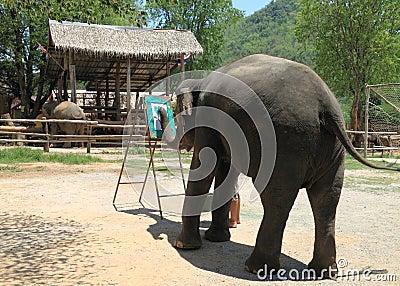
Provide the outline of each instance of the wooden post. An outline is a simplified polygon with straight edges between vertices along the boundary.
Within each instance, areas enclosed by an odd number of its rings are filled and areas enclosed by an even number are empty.
[[[131,107],[131,64],[130,59],[128,56],[127,63],[127,114],[129,114]]]
[[[57,102],[61,102],[62,100],[63,84],[63,79],[65,75],[65,73],[66,72],[62,71],[61,72],[59,75],[57,85],[58,92],[57,94],[57,98],[55,99]]]
[[[167,61],[166,66],[166,77],[167,75],[166,82],[166,96],[169,96],[170,94],[170,74],[169,61]]]
[[[69,50],[69,67],[70,83],[71,97],[71,101],[75,103],[77,102],[76,93],[76,79],[75,66],[73,63],[73,54],[72,50]]]
[[[364,158],[367,158],[368,140],[368,119],[369,105],[370,93],[370,89],[368,85],[366,87],[366,100],[365,109],[366,107],[365,114],[365,126],[364,151]]]
[[[68,59],[66,54],[64,54],[64,68],[63,85],[63,93],[62,100],[64,101],[68,101],[68,90],[67,81],[68,63]]]
[[[99,85],[100,87],[99,81],[96,81],[96,93],[97,91],[96,98],[96,107],[102,106],[101,105],[101,91]]]
[[[71,102],[77,103],[76,90],[76,80],[75,65],[71,65],[69,66],[70,82],[71,98]]]
[[[106,81],[106,86],[105,101],[105,107],[108,107],[109,99],[109,79],[107,76]]]
[[[90,124],[88,124],[88,134],[87,149],[87,153],[90,153],[91,147],[91,139],[90,139],[92,131],[92,125]]]
[[[113,107],[116,108],[116,116],[115,120],[119,121],[120,119],[121,121],[120,108],[120,85],[121,81],[120,74],[120,63],[118,60],[116,68],[115,88],[115,93]]]
[[[47,122],[43,123],[45,124],[45,131],[46,141],[44,145],[44,152],[49,152],[50,143],[49,142],[49,129],[48,124]],[[46,117],[42,117],[43,120],[46,120]]]
[[[181,81],[184,81],[185,79],[185,65],[184,60],[185,54],[183,53],[182,52],[180,56],[181,70]]]

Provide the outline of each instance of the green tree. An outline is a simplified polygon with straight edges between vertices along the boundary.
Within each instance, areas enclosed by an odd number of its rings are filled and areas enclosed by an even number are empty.
[[[399,80],[400,62],[400,1],[374,0],[353,1],[335,0],[326,0],[322,1],[310,0],[299,0],[301,11],[298,16],[297,35],[300,40],[305,43],[311,43],[315,48],[315,58],[316,70],[332,88],[337,94],[349,94],[353,96],[353,100],[351,112],[351,128],[355,130],[361,129],[362,125],[361,119],[362,109],[361,100],[366,83],[390,82]]]
[[[243,17],[242,11],[232,7],[232,1],[228,0],[156,0],[147,0],[145,6],[148,12],[153,25],[160,28],[167,28],[188,30],[192,31],[195,36],[203,48],[204,52],[201,56],[197,57],[195,61],[189,60],[187,67],[189,70],[194,69],[213,69],[219,66],[221,62],[221,50],[223,43],[225,30],[227,25]]]
[[[222,57],[224,64],[250,54],[261,53],[285,58],[311,65],[311,55],[306,53],[302,53],[298,41],[295,36],[296,17],[294,16],[300,11],[296,0],[277,0],[271,2],[265,7],[242,19],[235,24],[230,26],[225,35],[225,45]]]
[[[39,111],[41,106],[49,96],[56,83],[45,79],[46,57],[38,47],[37,41],[43,45],[47,44],[48,28],[48,19],[108,24],[121,23],[139,26],[145,23],[145,14],[138,11],[135,6],[124,0],[80,0],[68,1],[46,0],[3,0],[0,4],[0,48],[0,68],[6,68],[7,72],[2,72],[0,78],[0,85],[13,92],[14,97],[20,97],[24,108],[23,116],[27,118],[35,116]]]

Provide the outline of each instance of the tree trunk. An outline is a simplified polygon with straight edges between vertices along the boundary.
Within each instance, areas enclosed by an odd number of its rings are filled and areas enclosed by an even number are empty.
[[[41,110],[44,103],[45,103],[52,93],[52,92],[56,86],[57,82],[57,80],[53,80],[49,83],[49,87],[45,93],[44,90],[45,80],[41,78],[40,81],[37,97],[32,113],[32,118],[34,118],[39,114],[41,113]]]
[[[361,104],[360,99],[361,91],[355,91],[354,96],[351,112],[351,129],[355,131],[359,130],[361,126],[361,120],[359,116],[360,112]]]
[[[30,99],[29,96],[26,91],[26,85],[25,74],[24,63],[22,61],[17,64],[18,78],[18,82],[20,90],[21,98],[21,105],[23,109],[23,113],[22,114],[23,118],[28,118],[29,116]]]

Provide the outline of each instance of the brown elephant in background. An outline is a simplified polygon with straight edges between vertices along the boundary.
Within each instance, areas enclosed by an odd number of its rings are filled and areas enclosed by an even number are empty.
[[[82,120],[86,120],[86,117],[82,109],[76,104],[72,102],[66,101],[59,103],[52,101],[44,105],[42,109],[43,113],[47,118],[54,119]],[[84,127],[82,124],[66,123],[55,123],[50,125],[50,133],[53,135],[59,134],[68,135],[84,135]],[[70,148],[71,146],[71,142],[65,142],[63,147]],[[83,147],[83,143],[78,143],[78,145]]]

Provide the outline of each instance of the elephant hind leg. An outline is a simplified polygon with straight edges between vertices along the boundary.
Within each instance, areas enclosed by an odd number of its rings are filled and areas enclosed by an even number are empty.
[[[315,239],[313,257],[308,267],[315,270],[317,275],[322,278],[327,278],[334,279],[337,274],[336,255],[335,232],[335,226],[336,210],[339,200],[343,183],[343,179],[344,169],[343,162],[338,162],[336,166],[333,167],[309,189],[308,188],[307,192],[314,216],[315,228]]]
[[[288,188],[286,185],[285,188],[269,186],[260,194],[264,209],[264,214],[257,237],[255,247],[251,255],[247,260],[245,264],[246,270],[252,273],[256,273],[262,269],[267,269],[269,273],[275,273],[280,267],[280,262],[279,260],[281,252],[283,234],[290,211],[298,194],[299,188],[295,186]]]
[[[228,161],[220,160],[216,166],[213,202],[212,207],[212,222],[209,228],[205,233],[205,239],[216,242],[226,241],[230,240],[230,235],[228,219],[229,217],[230,204],[233,196],[236,192],[237,184],[239,173]]]

